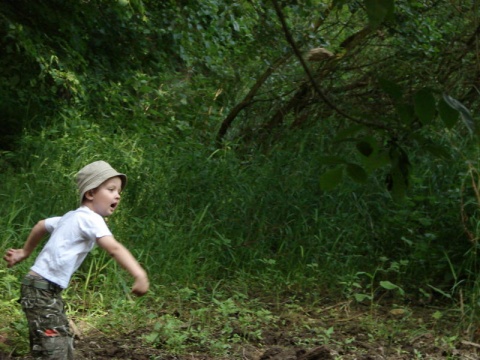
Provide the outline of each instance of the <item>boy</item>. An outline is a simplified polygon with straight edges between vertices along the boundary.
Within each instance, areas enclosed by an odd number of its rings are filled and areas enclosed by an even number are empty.
[[[67,287],[71,277],[81,264],[91,249],[97,244],[104,249],[123,267],[134,277],[132,292],[140,296],[148,292],[149,284],[146,272],[124,246],[117,242],[105,223],[104,218],[113,214],[120,201],[120,194],[127,182],[127,175],[119,173],[104,161],[96,161],[82,168],[75,176],[80,195],[80,208],[67,213],[62,217],[53,217],[39,221],[32,229],[22,249],[8,249],[4,258],[8,267],[28,258],[43,237],[50,232],[50,238],[36,259],[29,272],[22,281],[20,302],[28,320],[31,351],[35,359],[73,359],[73,338],[64,309],[61,291]]]

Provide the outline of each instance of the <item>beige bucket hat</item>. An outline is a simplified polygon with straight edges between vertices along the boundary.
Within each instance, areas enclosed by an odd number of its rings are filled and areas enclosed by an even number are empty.
[[[80,204],[82,203],[84,195],[87,191],[94,189],[100,185],[105,181],[113,177],[120,177],[122,184],[122,191],[125,187],[127,182],[127,176],[124,174],[118,172],[113,168],[105,161],[96,161],[87,165],[80,170],[76,175],[76,180],[78,188],[80,195]]]

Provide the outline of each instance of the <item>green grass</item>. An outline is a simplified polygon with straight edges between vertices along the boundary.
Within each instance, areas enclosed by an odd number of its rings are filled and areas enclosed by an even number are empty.
[[[321,147],[310,149],[309,154],[292,152],[289,157],[280,152],[246,160],[230,149],[217,150],[191,140],[167,139],[118,131],[113,138],[105,137],[110,129],[79,120],[73,125],[62,124],[54,131],[25,134],[21,151],[3,154],[0,195],[0,251],[21,246],[35,222],[48,216],[59,215],[78,205],[73,176],[80,167],[92,160],[105,159],[130,177],[120,208],[108,221],[115,236],[126,245],[146,268],[151,276],[152,292],[143,300],[134,300],[129,293],[132,279],[99,249],[94,250],[73,278],[71,286],[65,293],[71,315],[92,321],[120,322],[125,311],[132,315],[132,325],[150,329],[144,340],[152,346],[161,344],[174,353],[185,351],[195,342],[199,350],[225,354],[239,341],[262,341],[258,329],[275,324],[287,298],[303,310],[330,298],[365,303],[372,309],[385,298],[403,302],[437,299],[462,309],[462,328],[472,329],[477,322],[478,284],[475,246],[466,241],[459,218],[459,178],[464,164],[439,165],[414,175],[415,184],[404,203],[395,203],[374,176],[365,184],[346,183],[331,192],[321,192],[317,181],[322,169],[314,160]],[[17,303],[19,280],[33,262],[33,257],[10,271],[2,267],[1,307],[6,316],[1,330],[9,332],[20,352],[25,352],[25,326]],[[472,215],[468,225],[476,235],[475,217],[479,204],[471,199],[467,209]],[[320,332],[323,337],[329,337],[329,327]],[[110,306],[110,317],[103,316]]]

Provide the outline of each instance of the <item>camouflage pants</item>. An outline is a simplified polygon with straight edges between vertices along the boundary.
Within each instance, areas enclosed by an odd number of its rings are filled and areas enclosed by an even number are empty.
[[[61,295],[61,288],[54,288],[50,286],[48,281],[42,278],[28,274],[22,282],[20,303],[28,321],[31,352],[34,359],[65,360],[73,360],[73,338],[64,309],[64,305]],[[42,286],[37,287],[38,283]],[[36,281],[34,286],[33,280]],[[33,283],[26,285],[29,282]]]

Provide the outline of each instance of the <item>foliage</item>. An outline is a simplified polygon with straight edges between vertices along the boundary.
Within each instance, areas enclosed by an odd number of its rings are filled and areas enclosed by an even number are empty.
[[[334,157],[319,158],[326,164],[335,166],[321,177],[321,184],[326,190],[339,183],[345,172],[356,181],[364,182],[372,167],[390,167],[386,184],[396,199],[403,198],[410,182],[412,150],[419,149],[431,152],[437,156],[444,156],[449,150],[435,144],[442,135],[437,131],[442,128],[441,119],[446,128],[453,128],[460,115],[469,131],[476,132],[472,116],[451,91],[453,84],[464,73],[456,71],[466,65],[475,71],[477,61],[471,35],[470,30],[476,23],[475,6],[462,8],[467,15],[457,21],[455,32],[431,26],[438,21],[448,22],[459,13],[455,7],[440,11],[435,3],[416,4],[399,1],[395,2],[395,16],[393,16],[393,1],[365,1],[365,13],[360,2],[334,2],[337,11],[321,13],[321,20],[312,25],[313,21],[288,27],[289,17],[296,16],[287,5],[284,10],[286,21],[281,23],[286,35],[303,33],[301,40],[287,39],[308,75],[306,79],[291,71],[292,86],[282,88],[276,100],[269,102],[260,95],[248,99],[253,107],[256,101],[254,120],[241,125],[243,137],[265,144],[265,138],[276,141],[284,136],[289,136],[292,128],[310,129],[317,126],[327,127],[336,141],[355,144],[367,164],[356,164],[332,151]],[[447,59],[452,43],[458,44],[458,51],[464,54],[465,64],[454,66],[451,58]],[[457,93],[473,106],[477,101],[475,96],[470,98],[473,84],[464,88],[456,87]],[[332,51],[326,58],[319,59],[312,57],[318,44]],[[226,117],[220,136],[225,136],[227,126],[231,128],[235,115]],[[429,30],[421,38],[418,34],[418,28]],[[327,36],[321,31],[331,28],[337,29]],[[416,59],[411,66],[408,55]],[[274,104],[264,110],[263,103]],[[433,68],[431,62],[443,64]],[[338,115],[345,120],[338,124]],[[431,48],[421,48],[428,42]],[[346,22],[349,26],[338,26]],[[320,15],[314,12],[311,17]],[[366,11],[369,21],[365,20]],[[260,123],[255,119],[263,119]]]
[[[16,344],[17,347],[27,347],[28,330],[26,320],[21,317],[21,311],[16,303],[16,299],[18,298],[18,290],[17,288],[18,280],[15,276],[8,274],[6,270],[0,270],[1,277],[0,284],[0,288],[4,296],[0,301],[0,310],[2,314],[2,318],[0,322],[0,353],[9,349],[5,343],[8,339],[17,339]]]
[[[152,332],[145,337],[146,341],[165,348],[172,353],[183,353],[194,344],[196,351],[203,352],[208,351],[215,355],[223,355],[229,352],[233,345],[249,341],[262,341],[262,327],[278,321],[269,311],[252,302],[248,308],[242,307],[247,300],[244,294],[237,294],[233,297],[225,299],[220,293],[216,295],[220,298],[214,297],[210,303],[202,303],[201,298],[194,289],[185,288],[179,290],[181,301],[190,301],[189,308],[188,320],[167,314],[159,318],[152,314],[151,318],[155,321]]]

